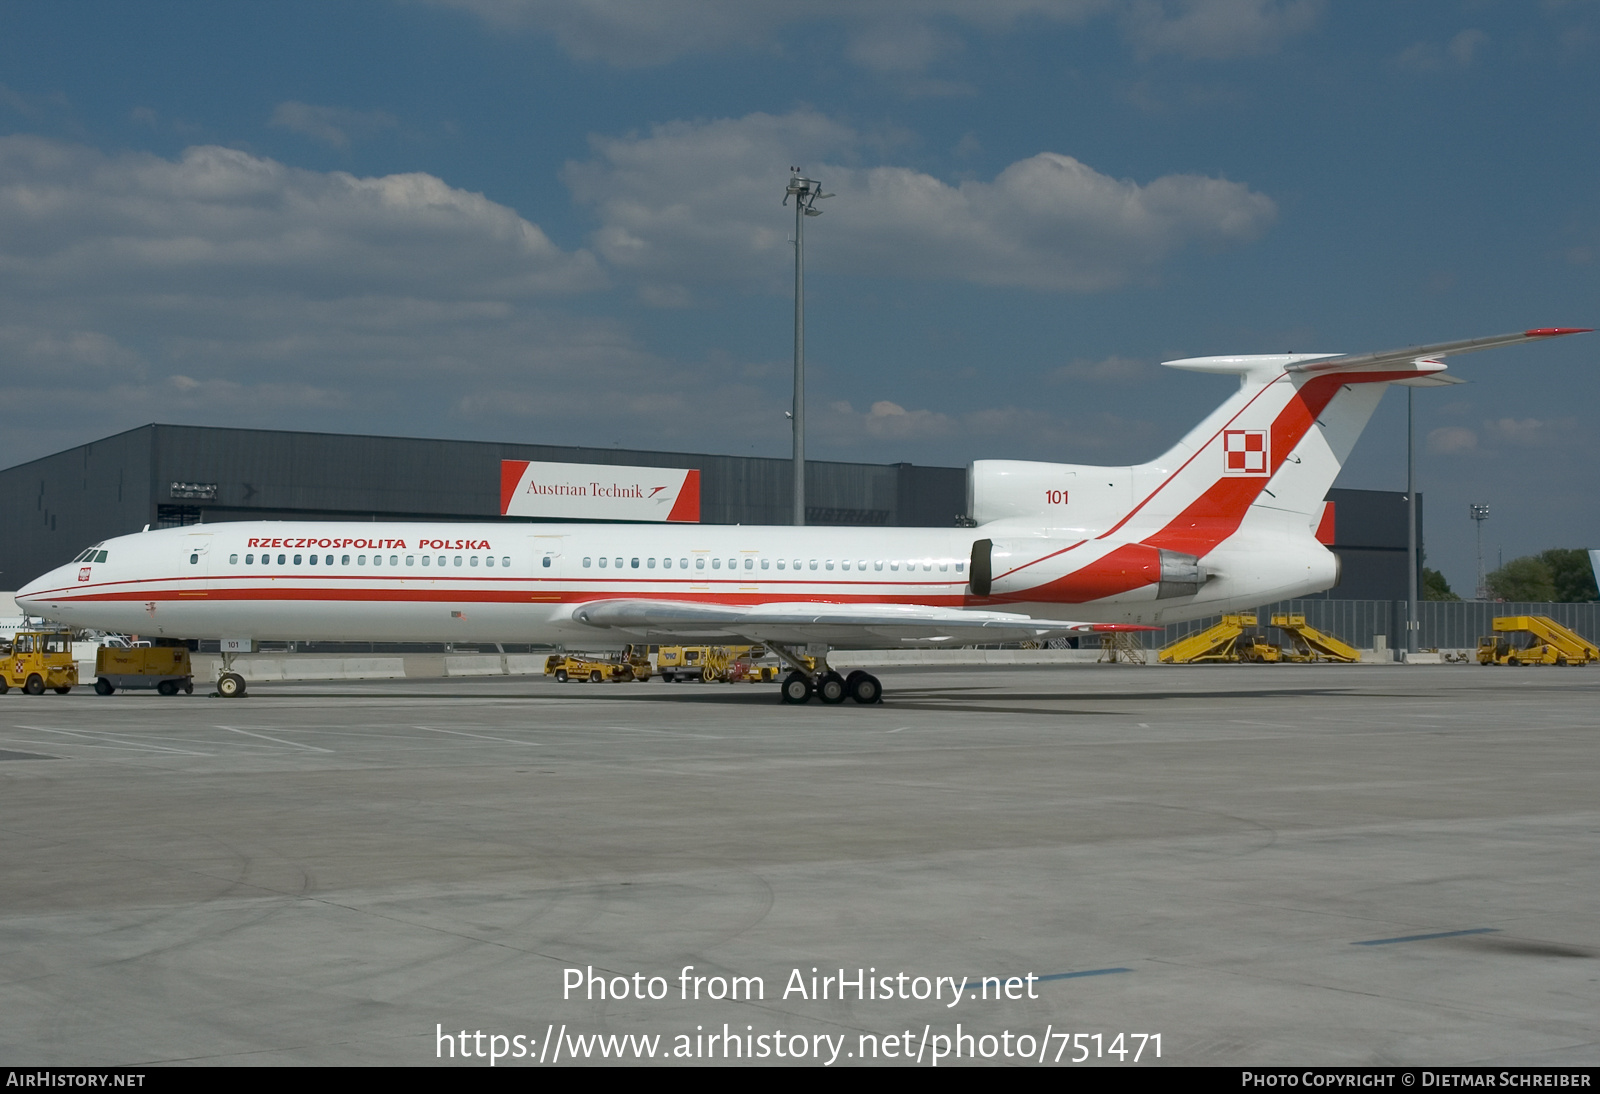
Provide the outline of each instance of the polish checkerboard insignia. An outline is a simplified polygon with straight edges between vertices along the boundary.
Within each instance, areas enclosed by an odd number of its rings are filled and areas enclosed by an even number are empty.
[[[1225,430],[1223,435],[1224,443],[1224,475],[1265,475],[1269,473],[1269,450],[1267,434],[1265,430]]]

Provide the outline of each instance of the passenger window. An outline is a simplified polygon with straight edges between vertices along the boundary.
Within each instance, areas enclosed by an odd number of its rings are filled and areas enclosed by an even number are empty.
[[[510,560],[509,556],[502,556],[501,563],[502,567],[509,567],[510,564]],[[547,561],[546,563],[547,567],[549,564]]]
[[[633,557],[631,560],[631,568],[635,569],[640,568],[640,559],[637,557]]]
[[[721,558],[712,558],[712,569],[721,569]]]
[[[956,572],[960,573],[964,572],[964,562],[958,560],[955,565]]]
[[[652,569],[656,567],[656,559],[653,557],[647,559],[647,568]]]
[[[818,569],[818,560],[812,559],[809,563],[809,568],[814,571]]]
[[[614,564],[616,568],[623,568],[623,559],[619,557],[614,560]]]
[[[777,569],[781,570],[785,570],[785,560],[781,559],[777,559]]]
[[[415,556],[407,555],[405,563],[407,567],[413,567],[415,563]],[[331,556],[329,556],[329,561],[331,565]]]
[[[458,567],[462,566],[463,562],[463,556],[455,556],[454,565]]]
[[[746,570],[750,570],[754,568],[754,559],[751,557],[746,557],[744,561],[744,567]]]
[[[485,557],[485,565],[492,568],[495,564],[495,559],[493,555]]]
[[[425,567],[429,566],[431,561],[431,556],[421,556],[421,565]],[[348,561],[348,556],[346,556],[346,561]]]
[[[198,563],[198,553],[192,553],[190,557],[190,564],[193,565]]]
[[[769,569],[770,565],[770,560],[763,558],[761,561],[761,569],[765,570]]]
[[[889,563],[889,567],[891,571],[899,571],[899,560],[891,560]]]
[[[552,564],[551,556],[546,555],[542,559],[542,566],[545,568],[550,568]],[[509,566],[509,559],[507,558],[504,563]],[[588,560],[584,559],[584,565],[588,565]]]
[[[728,559],[728,569],[733,570],[737,569],[738,561],[735,557]]]
[[[874,571],[882,571],[884,567],[884,563],[883,560],[875,560],[874,565]]]
[[[705,567],[705,558],[701,556],[696,558],[695,563],[695,568],[702,571]]]
[[[473,567],[477,567],[479,564],[479,560],[478,556],[470,556],[470,565]]]
[[[939,568],[941,572],[947,572],[949,568],[949,564],[948,560],[942,560],[939,564]]]
[[[389,564],[392,566],[397,566],[399,563],[399,556],[390,556]]]
[[[230,554],[229,561],[230,565],[237,564],[238,560],[238,554]]]
[[[286,556],[283,554],[279,554],[277,557],[277,565],[285,565]]]
[[[932,567],[932,563],[931,560],[924,560],[923,565],[923,571],[931,571]]]
[[[688,569],[688,562],[687,558],[680,558],[679,567],[684,569]]]
[[[668,557],[662,559],[662,565],[664,569],[672,569],[672,560]]]
[[[599,557],[599,568],[606,568],[608,564],[608,559],[604,557]]]
[[[357,566],[364,566],[366,563],[366,556],[363,554],[357,556]]]
[[[313,555],[308,556],[308,561],[310,565],[317,565],[319,560],[315,554],[311,554]]]
[[[341,556],[341,565],[349,565],[351,560],[351,556],[347,554]]]
[[[841,563],[841,569],[845,571],[850,570],[851,564],[849,560],[843,560]]]
[[[254,557],[253,553],[245,555],[245,564],[249,565],[254,563]]]
[[[590,568],[591,564],[591,560],[588,556],[582,559],[582,566],[585,568]]]

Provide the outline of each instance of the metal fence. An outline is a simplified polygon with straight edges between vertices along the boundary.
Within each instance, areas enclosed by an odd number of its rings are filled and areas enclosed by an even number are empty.
[[[1480,636],[1492,633],[1492,620],[1497,616],[1544,615],[1593,641],[1600,636],[1600,603],[1529,603],[1462,601],[1456,602],[1426,601],[1419,603],[1420,649],[1475,649]],[[1308,624],[1359,648],[1374,648],[1374,636],[1382,636],[1388,648],[1405,648],[1406,600],[1290,600],[1255,608],[1261,630],[1268,629],[1273,614],[1303,614]],[[1222,616],[1218,615],[1168,626],[1160,633],[1150,632],[1145,640],[1158,648],[1216,624]]]

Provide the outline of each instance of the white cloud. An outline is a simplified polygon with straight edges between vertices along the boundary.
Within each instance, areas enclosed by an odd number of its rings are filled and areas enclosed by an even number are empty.
[[[810,269],[1061,291],[1101,291],[1146,276],[1184,246],[1237,244],[1258,238],[1277,215],[1273,201],[1237,182],[1197,175],[1167,175],[1142,184],[1101,174],[1070,156],[1047,151],[1010,165],[991,181],[969,180],[953,185],[906,166],[857,166],[873,150],[870,138],[818,113],[803,110],[784,116],[754,114],[741,118],[664,124],[641,136],[593,139],[595,159],[568,165],[564,175],[577,200],[594,208],[601,222],[594,245],[608,261],[648,283],[735,282],[780,287],[788,275],[792,213],[775,207],[787,181],[784,165],[799,164],[838,196],[819,205],[827,215],[807,223],[807,259]]]
[[[274,290],[317,300],[380,293],[424,292],[456,297],[516,298],[597,288],[604,278],[588,252],[564,253],[537,227],[504,206],[421,173],[368,178],[303,170],[235,150],[211,146],[190,147],[175,162],[141,152],[108,157],[90,148],[29,137],[0,137],[0,271],[15,294],[64,293],[69,287],[145,296],[177,292],[204,296]]]
[[[1136,0],[1123,9],[1124,30],[1143,56],[1171,55],[1206,60],[1223,60],[1274,53],[1288,40],[1308,32],[1319,20],[1323,7],[1322,0]]]
[[[439,4],[471,11],[494,27],[548,34],[574,57],[628,67],[663,64],[681,57],[730,49],[778,50],[778,34],[794,24],[838,24],[849,32],[848,57],[871,70],[898,72],[914,71],[956,48],[944,24],[957,24],[992,33],[1004,32],[1029,19],[1071,24],[1114,7],[1108,0],[877,0],[813,0],[805,6],[774,0],[585,0],[433,0]],[[897,27],[900,41],[890,40]]]
[[[365,137],[386,130],[397,129],[398,123],[394,117],[382,111],[363,112],[341,107],[319,106],[296,101],[285,101],[276,107],[268,123],[271,127],[280,128],[306,136],[332,147],[342,149],[348,148],[353,137]]]
[[[1471,66],[1481,50],[1490,40],[1488,35],[1481,30],[1469,28],[1459,32],[1445,43],[1423,42],[1415,44],[1400,53],[1394,60],[1398,67],[1420,73],[1435,73],[1448,69],[1465,69]]]
[[[1118,356],[1112,356],[1097,361],[1077,360],[1055,370],[1053,375],[1056,380],[1067,382],[1085,381],[1102,384],[1123,384],[1140,382],[1148,378],[1149,370],[1146,362],[1137,359]]]
[[[797,25],[834,24],[846,30],[846,58],[879,73],[911,74],[960,49],[961,41],[952,28],[1004,35],[1038,23],[1079,24],[1099,15],[1120,15],[1123,32],[1142,56],[1174,55],[1210,61],[1269,54],[1316,25],[1325,0],[1019,0],[812,0],[804,6],[778,0],[538,0],[432,0],[438,4],[470,11],[494,27],[549,35],[574,57],[628,68],[662,64],[684,57],[731,49],[779,51],[782,32]]]
[[[1427,447],[1429,452],[1442,455],[1462,455],[1476,452],[1478,444],[1478,436],[1473,430],[1461,427],[1445,427],[1432,430],[1427,437]]]

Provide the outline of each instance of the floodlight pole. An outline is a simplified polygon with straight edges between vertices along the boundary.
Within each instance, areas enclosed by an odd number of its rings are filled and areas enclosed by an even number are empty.
[[[795,290],[793,408],[791,414],[793,433],[793,525],[805,525],[805,506],[804,397],[804,272],[803,225],[805,216],[820,216],[822,211],[813,207],[816,200],[834,195],[821,193],[821,185],[818,181],[800,176],[798,168],[791,167],[791,178],[785,192],[784,205],[792,195],[795,199]]]
[[[1489,517],[1489,506],[1485,504],[1471,504],[1470,508],[1471,516],[1477,527],[1477,579],[1476,600],[1489,600],[1483,561],[1482,542],[1482,530],[1483,522]]]
[[[1408,654],[1417,654],[1419,647],[1419,573],[1417,508],[1415,476],[1414,423],[1414,388],[1407,386],[1408,416],[1407,447],[1408,552],[1409,588],[1406,650]]]

